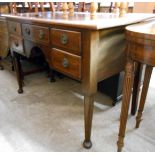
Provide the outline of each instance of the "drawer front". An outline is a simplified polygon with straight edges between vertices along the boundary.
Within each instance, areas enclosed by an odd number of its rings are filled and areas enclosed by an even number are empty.
[[[24,55],[23,41],[21,38],[11,36],[10,39],[10,45],[11,51],[14,51],[23,55]]]
[[[7,33],[7,25],[5,21],[0,21],[0,33]]]
[[[22,27],[24,37],[29,40],[40,43],[45,44],[49,44],[49,28],[45,27],[31,25],[27,24],[23,24]]]
[[[59,29],[51,28],[51,41],[52,45],[60,48],[67,49],[72,53],[74,54],[81,55],[81,33],[79,32],[73,31],[63,30]]]
[[[80,80],[81,78],[81,57],[76,55],[71,54],[67,52],[53,48],[51,53],[51,57],[52,67],[57,70],[73,78]]]
[[[17,22],[8,21],[8,31],[12,34],[17,35],[21,35],[21,24]]]

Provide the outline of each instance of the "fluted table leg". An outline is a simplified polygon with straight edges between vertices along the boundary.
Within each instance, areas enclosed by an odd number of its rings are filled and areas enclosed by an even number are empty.
[[[130,59],[129,59],[126,65],[125,72],[124,82],[123,91],[122,107],[121,109],[120,122],[119,135],[117,144],[118,146],[118,150],[119,152],[123,150],[122,149],[124,145],[124,141],[126,126],[128,114],[130,99],[132,87],[133,80],[134,74],[134,62]]]
[[[140,103],[138,111],[138,114],[136,118],[136,128],[139,128],[140,123],[142,119],[141,120],[143,109],[144,111],[145,102],[149,86],[149,84],[152,72],[153,67],[152,66],[148,66],[147,64],[146,68],[144,80],[142,91],[141,96]]]

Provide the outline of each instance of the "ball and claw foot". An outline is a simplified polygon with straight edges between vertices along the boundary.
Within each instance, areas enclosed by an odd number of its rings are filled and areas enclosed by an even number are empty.
[[[88,149],[92,147],[92,142],[90,141],[84,141],[83,144],[84,148]]]
[[[23,93],[23,89],[18,89],[18,93],[21,94]]]
[[[4,70],[4,68],[1,64],[0,66],[0,70]]]

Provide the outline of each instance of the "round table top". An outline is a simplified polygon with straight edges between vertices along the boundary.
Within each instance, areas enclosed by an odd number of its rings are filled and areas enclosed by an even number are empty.
[[[151,20],[150,20],[136,24],[131,25],[126,27],[126,35],[130,35],[131,36],[145,39],[154,40],[155,40],[155,19]]]

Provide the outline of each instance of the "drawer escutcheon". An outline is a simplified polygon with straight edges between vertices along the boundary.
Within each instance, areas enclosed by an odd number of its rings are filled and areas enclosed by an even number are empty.
[[[69,66],[69,60],[67,58],[63,58],[62,65],[65,69],[66,68]]]
[[[30,35],[30,30],[27,26],[25,29],[26,34]]]
[[[60,38],[61,43],[65,45],[66,44],[68,43],[68,35],[64,33],[63,33]]]
[[[42,39],[43,39],[45,35],[44,31],[40,30],[39,34],[39,38]]]

